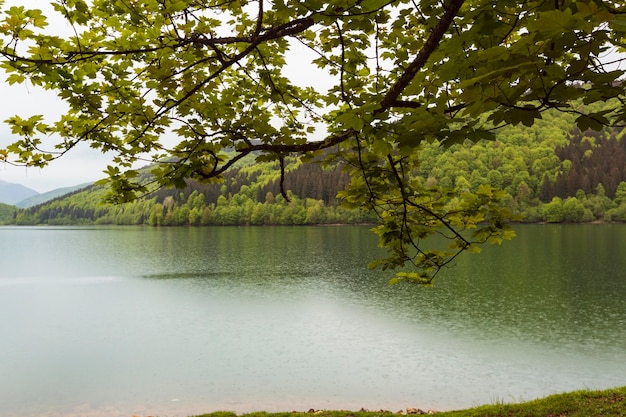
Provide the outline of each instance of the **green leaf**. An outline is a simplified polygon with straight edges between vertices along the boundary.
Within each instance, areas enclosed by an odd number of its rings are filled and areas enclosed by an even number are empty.
[[[515,108],[507,111],[504,115],[504,121],[513,125],[519,124],[520,122],[524,125],[529,127],[533,125],[536,119],[542,119],[541,113],[537,109],[533,108],[527,108],[521,109]]]
[[[387,0],[364,0],[361,2],[361,6],[364,10],[369,11],[374,11],[379,9],[388,4],[390,2]]]
[[[518,70],[528,67],[536,67],[537,63],[535,62],[529,62],[521,62],[517,64],[504,67],[500,67],[494,70],[488,72],[484,72],[477,76],[464,80],[459,83],[459,87],[463,89],[472,86],[481,82],[485,80],[490,81],[502,75],[506,75]]]
[[[626,31],[626,15],[622,14],[616,14],[615,16],[614,14],[609,23],[612,29],[619,31]]]
[[[595,116],[581,115],[575,121],[576,124],[581,131],[591,130],[598,131],[602,130],[604,126],[608,124],[608,120],[604,116],[598,115]]]
[[[354,112],[346,112],[336,117],[335,121],[342,126],[347,129],[353,129],[357,131],[361,130],[364,126],[364,121],[361,116]]]
[[[397,140],[399,148],[402,152],[407,153],[413,152],[421,143],[424,138],[416,132],[412,131],[403,133],[399,136]]]
[[[12,73],[7,76],[6,79],[9,85],[18,84],[23,84],[26,79],[26,77],[22,74],[16,73]]]

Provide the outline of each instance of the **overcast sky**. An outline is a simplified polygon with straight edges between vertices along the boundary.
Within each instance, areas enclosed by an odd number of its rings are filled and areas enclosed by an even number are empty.
[[[105,177],[104,171],[112,158],[86,146],[81,144],[59,159],[52,162],[44,169],[19,167],[0,162],[0,181],[18,183],[42,193],[57,188],[71,186],[94,181]],[[4,121],[11,116],[20,115],[23,119],[36,114],[44,115],[47,121],[56,121],[63,111],[65,105],[51,93],[27,84],[9,86],[4,81],[5,74],[0,69],[0,96],[2,100],[0,107],[0,149],[20,138],[11,135],[10,128]],[[292,81],[300,85],[309,85],[314,84],[316,88],[326,89],[332,84],[329,77],[323,70],[314,70],[308,65],[315,56],[300,45],[294,45],[298,59],[290,61],[291,65],[285,69]],[[71,29],[60,16],[50,9],[49,0],[6,0],[4,7],[19,5],[42,9],[48,18],[49,25],[46,30],[58,35],[71,34]],[[315,135],[314,139],[321,139],[324,133]],[[50,138],[52,146],[42,148],[51,149],[54,143],[54,138]],[[306,69],[301,68],[301,64],[306,65]]]
[[[42,169],[11,166],[7,163],[0,163],[0,180],[20,184],[40,192],[45,192],[57,188],[65,187],[94,181],[104,177],[103,171],[109,163],[110,157],[104,155],[98,151],[83,145],[73,150],[60,159],[52,162],[48,167]],[[2,97],[2,104],[0,108],[0,147],[4,147],[20,138],[11,134],[10,128],[4,121],[10,117],[17,114],[24,118],[37,114],[41,114],[53,121],[60,115],[64,105],[54,95],[26,84],[9,86],[3,82],[0,85],[0,97]],[[52,145],[45,148],[52,149]]]
[[[0,163],[0,180],[6,182],[17,183],[33,189],[39,192],[45,192],[57,188],[72,186],[101,179],[105,176],[102,172],[109,163],[110,158],[103,154],[86,146],[79,146],[59,160],[53,162],[45,169],[18,167],[12,166],[6,163]],[[43,114],[49,122],[57,119],[64,109],[63,103],[52,94],[29,84],[14,85],[10,86],[4,82],[5,74],[0,70],[0,96],[2,100],[0,107],[0,149],[5,147],[19,138],[12,135],[9,127],[4,121],[15,114],[25,118],[35,114]],[[44,10],[47,16],[51,17],[49,0],[7,0],[4,6],[21,5]],[[50,28],[61,33],[70,29],[61,19],[49,19]]]

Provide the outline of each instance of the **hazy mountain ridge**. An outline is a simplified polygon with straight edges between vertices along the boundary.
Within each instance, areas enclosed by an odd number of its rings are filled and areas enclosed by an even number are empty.
[[[4,181],[0,180],[0,203],[11,205],[15,205],[20,202],[24,200],[39,194],[38,192],[30,188],[24,186],[20,184],[11,183]]]
[[[92,183],[84,183],[74,186],[58,188],[47,192],[34,195],[16,203],[15,206],[22,208],[27,208],[42,204],[54,199],[84,188],[88,187]]]
[[[0,204],[4,204],[10,206],[14,206],[20,208],[27,208],[50,201],[55,198],[68,194],[72,192],[89,186],[92,183],[84,183],[74,186],[58,188],[47,192],[41,193],[20,184],[7,182],[0,180]]]

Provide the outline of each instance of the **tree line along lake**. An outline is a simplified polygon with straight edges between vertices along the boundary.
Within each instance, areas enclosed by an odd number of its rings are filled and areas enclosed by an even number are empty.
[[[526,400],[553,393],[584,388],[607,388],[626,384],[626,257],[626,225],[517,225],[518,238],[501,246],[485,247],[481,255],[464,255],[437,277],[434,287],[388,284],[389,272],[367,270],[366,264],[380,254],[375,236],[365,227],[228,227],[188,228],[110,227],[0,227],[0,250],[3,268],[0,274],[0,394],[0,416],[149,415],[183,416],[218,410],[250,411],[254,410],[361,409],[456,409],[490,402]]]

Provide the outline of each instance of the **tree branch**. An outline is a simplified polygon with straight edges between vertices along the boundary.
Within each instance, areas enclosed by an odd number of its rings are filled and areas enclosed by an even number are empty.
[[[402,75],[397,81],[389,90],[383,99],[378,110],[375,111],[375,114],[383,112],[394,106],[398,102],[398,98],[420,70],[424,67],[432,53],[436,50],[446,32],[449,28],[465,0],[451,0],[444,14],[438,24],[434,27],[424,45],[414,60],[406,69]]]
[[[310,142],[292,145],[254,144],[249,144],[245,147],[237,150],[238,154],[219,168],[213,170],[207,174],[203,174],[201,178],[208,179],[213,178],[222,174],[226,171],[239,160],[249,154],[255,152],[263,152],[281,155],[292,153],[304,153],[313,152],[329,148],[339,144],[353,136],[356,132],[352,129],[333,136],[331,136],[322,141]]]
[[[300,18],[266,30],[265,32],[256,33],[252,36],[248,37],[231,37],[209,38],[203,37],[198,34],[192,34],[191,36],[179,39],[177,43],[171,45],[165,44],[144,48],[117,50],[83,50],[67,51],[65,59],[55,58],[44,59],[21,56],[14,52],[8,51],[7,48],[0,50],[0,54],[13,62],[21,62],[33,64],[61,65],[87,60],[97,56],[119,56],[150,53],[167,48],[175,49],[189,45],[200,45],[212,47],[220,45],[239,43],[250,43],[250,46],[245,50],[250,50],[262,43],[269,40],[282,38],[303,32],[314,24],[314,20],[312,16]]]

